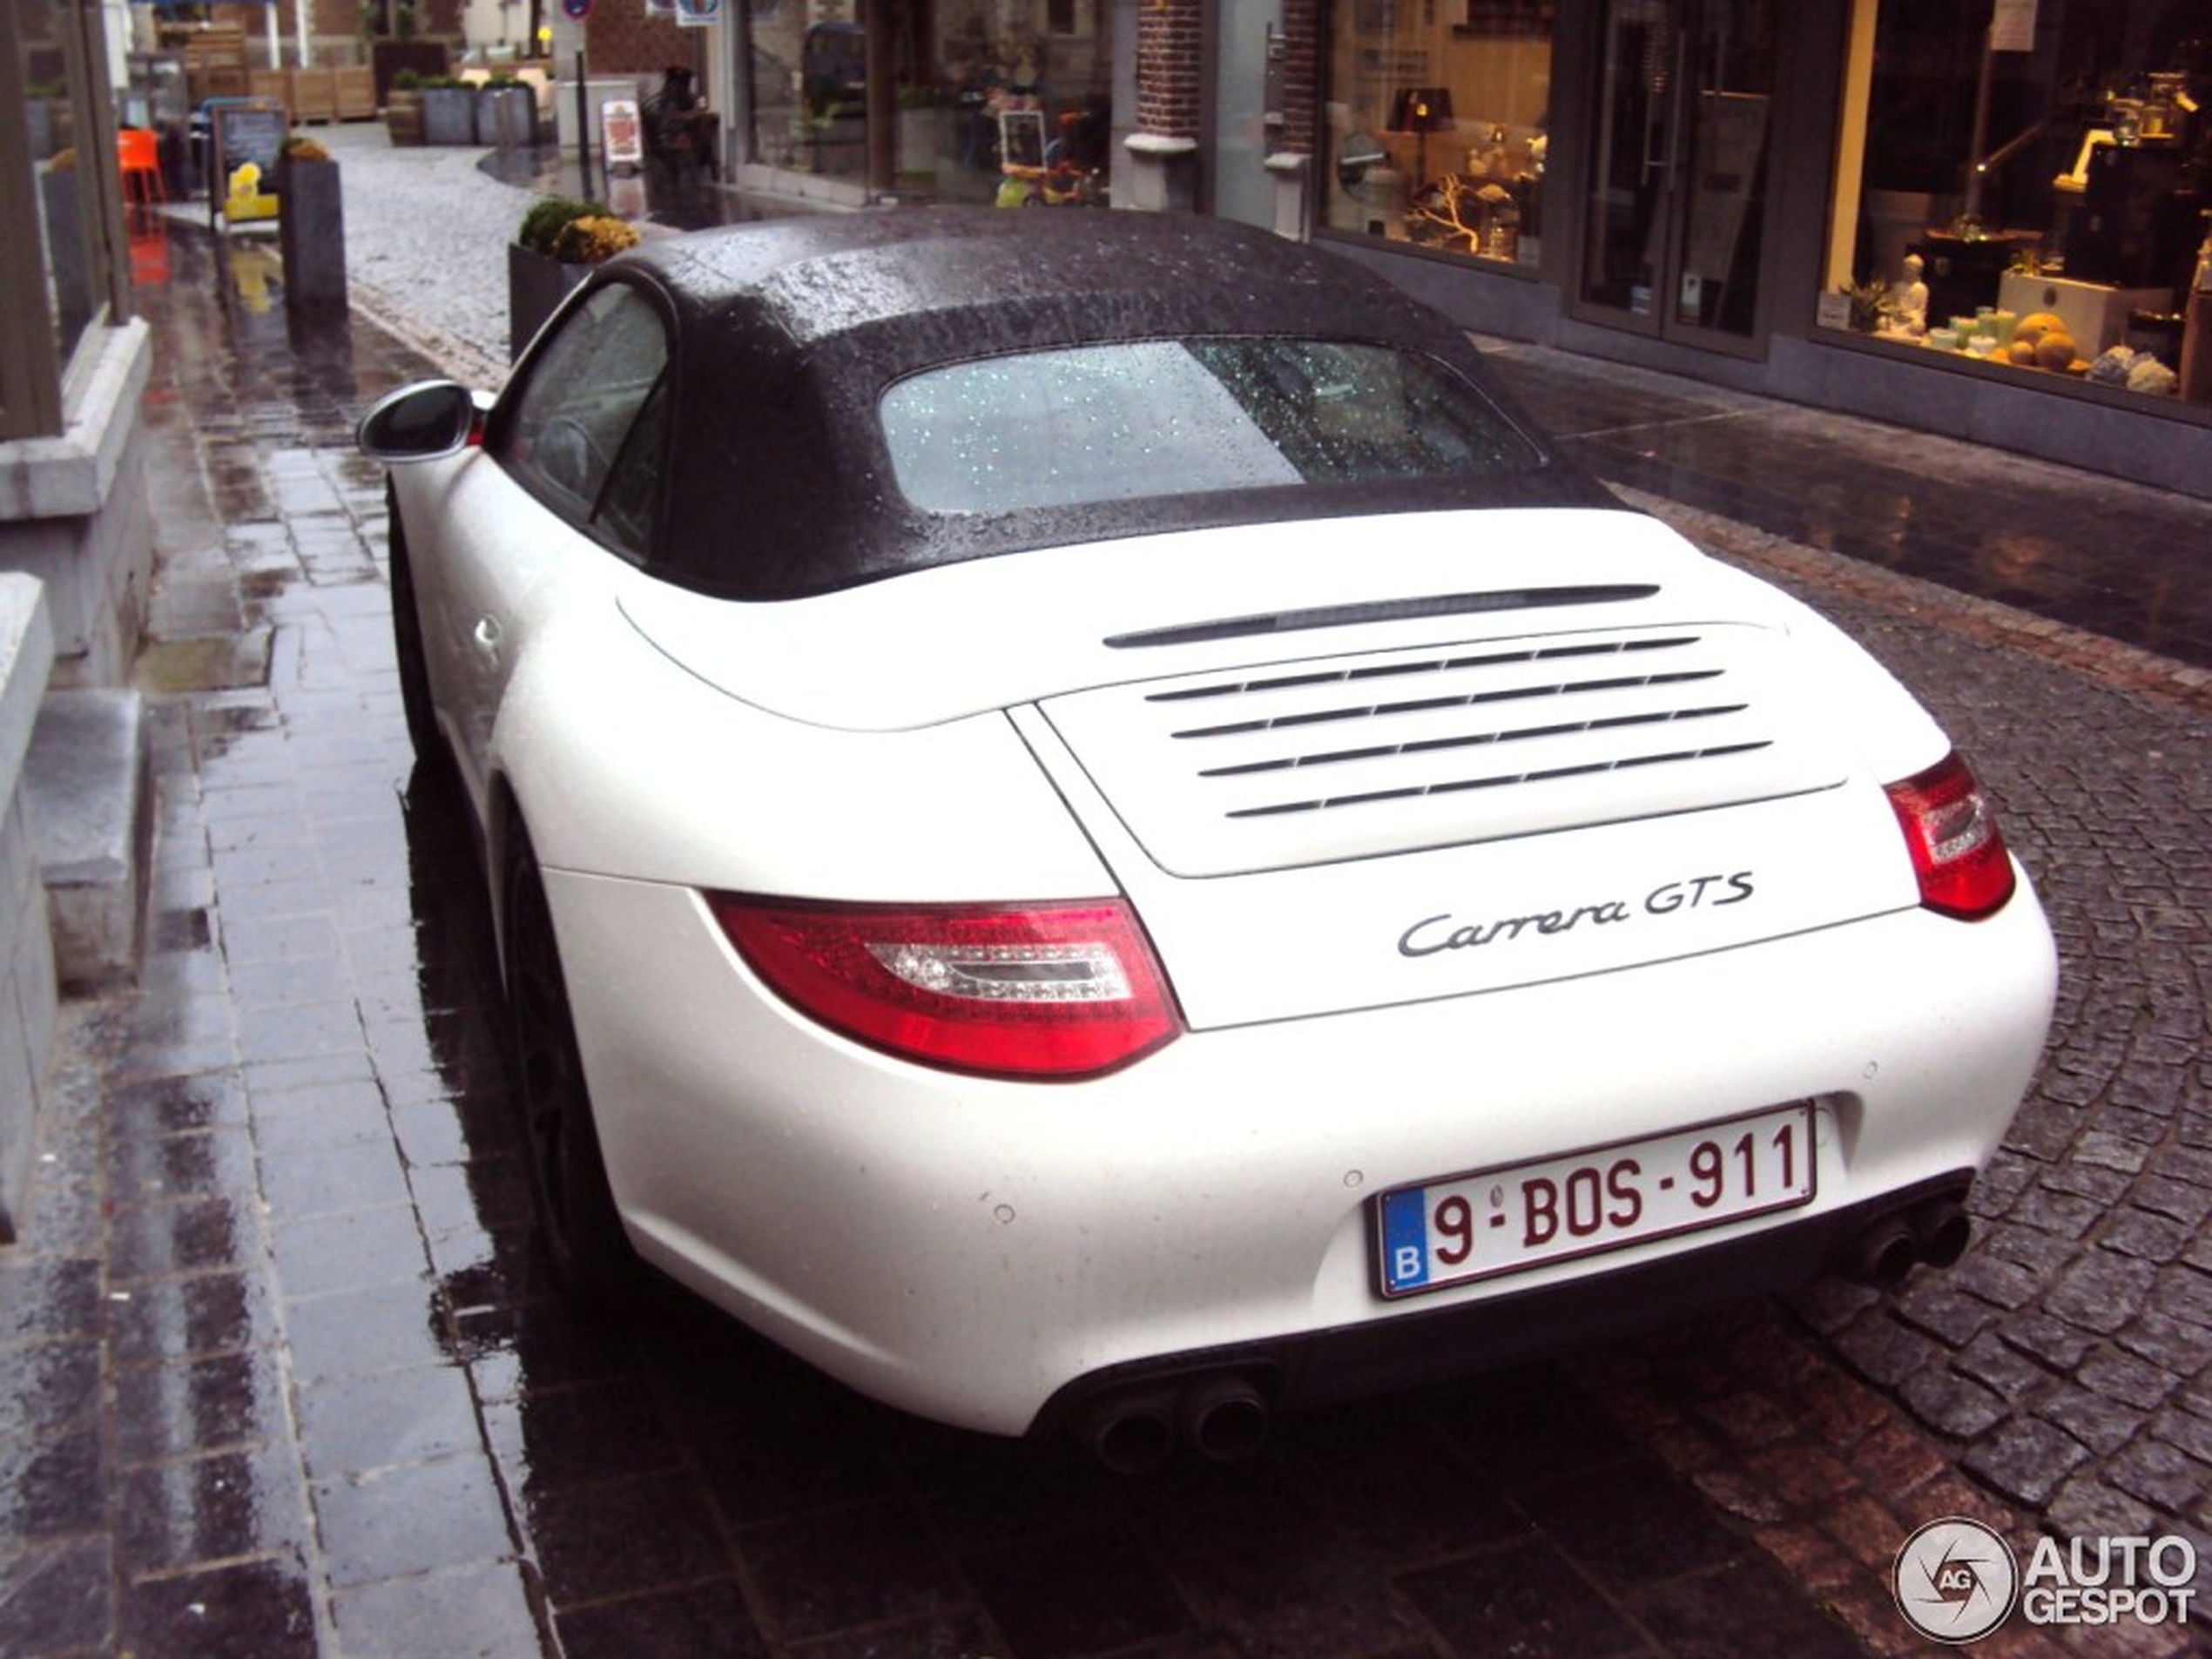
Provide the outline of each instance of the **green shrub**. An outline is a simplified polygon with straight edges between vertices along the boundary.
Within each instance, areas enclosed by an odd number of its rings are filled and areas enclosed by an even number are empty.
[[[516,243],[529,252],[566,262],[597,263],[637,243],[637,232],[603,204],[574,198],[542,198],[527,211],[517,233]]]

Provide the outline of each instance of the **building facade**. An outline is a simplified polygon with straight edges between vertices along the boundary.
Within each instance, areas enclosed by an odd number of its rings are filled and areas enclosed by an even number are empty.
[[[109,67],[111,32],[122,22],[106,8],[58,0],[12,0],[0,7],[0,220],[11,227],[0,258],[0,1244],[17,1238],[56,1022],[60,976],[45,883],[45,860],[26,780],[35,732],[53,687],[98,698],[127,680],[146,602],[154,547],[138,402],[152,364],[149,331],[131,312],[130,260]]]
[[[65,684],[114,685],[125,678],[136,642],[152,550],[137,401],[151,366],[150,341],[131,311],[130,247],[124,216],[104,10],[57,0],[17,0],[0,12],[0,216],[29,233],[12,236],[0,267],[0,569],[28,572],[41,581],[57,637],[58,675]]]
[[[1312,14],[1314,108],[1281,111],[1283,145],[1305,155],[1309,233],[1381,266],[1472,327],[1947,433],[2196,494],[2212,494],[2212,0],[1319,0]],[[1251,144],[1226,95],[1213,125],[1217,209],[1241,212]],[[1276,22],[1223,0],[1223,30],[1249,37]]]
[[[741,0],[722,77],[751,184],[857,199],[904,190],[959,199],[1197,209],[1312,237],[1375,265],[1470,327],[1951,434],[2193,493],[2212,493],[2212,269],[2205,255],[2212,198],[2212,0],[880,0],[874,32],[867,0]],[[897,95],[896,172],[869,177],[867,55],[872,37]]]

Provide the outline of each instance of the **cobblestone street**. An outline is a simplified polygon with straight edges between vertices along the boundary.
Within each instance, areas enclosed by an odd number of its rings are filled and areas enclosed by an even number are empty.
[[[293,324],[267,297],[266,253],[179,225],[145,304],[158,346],[149,403],[161,564],[138,680],[150,699],[157,817],[145,970],[137,988],[71,1002],[26,1243],[0,1258],[0,1646],[19,1658],[732,1655],[797,1659],[1329,1659],[1927,1653],[1892,1602],[1890,1566],[1914,1527],[1954,1514],[1990,1522],[2012,1539],[2186,1535],[2212,1588],[2212,678],[2198,649],[2205,583],[2141,591],[2148,565],[2212,550],[2212,509],[1932,439],[1913,440],[1953,515],[1954,552],[1892,537],[1885,560],[1858,543],[1853,502],[1912,489],[1914,467],[1882,472],[1880,429],[1527,348],[1501,348],[1501,372],[1603,473],[1702,543],[1813,599],[1923,696],[2000,800],[2007,837],[2036,880],[2063,951],[2059,1022],[2041,1076],[1975,1197],[1978,1238],[1964,1263],[1885,1297],[1835,1282],[1553,1365],[1288,1420],[1252,1463],[1119,1480],[1062,1447],[1005,1444],[929,1426],[851,1397],[670,1290],[611,1325],[580,1321],[546,1287],[503,1081],[489,927],[460,808],[412,765],[391,658],[381,477],[351,449],[353,421],[384,389],[437,372],[494,373],[504,316],[473,278],[411,325],[411,273],[378,255],[350,327]],[[2212,1651],[2189,1630],[2141,1625],[2037,1631],[2015,1620],[1978,1653],[2154,1656]],[[422,214],[421,199],[371,190],[401,159],[363,149],[354,235]],[[2148,551],[2132,565],[2090,538],[2121,522]],[[470,271],[472,230],[438,255]]]

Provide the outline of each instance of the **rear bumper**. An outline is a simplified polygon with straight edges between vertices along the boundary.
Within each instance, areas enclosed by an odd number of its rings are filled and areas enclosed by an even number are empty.
[[[1695,960],[1514,991],[1187,1035],[1133,1067],[1079,1084],[1013,1084],[931,1071],[853,1045],[789,1008],[753,979],[688,889],[549,872],[548,882],[611,1179],[632,1238],[647,1258],[772,1339],[864,1393],[919,1414],[1003,1436],[1025,1434],[1107,1380],[1219,1354],[1247,1355],[1292,1402],[1368,1392],[1521,1357],[1821,1270],[1878,1210],[1979,1170],[2001,1137],[2040,1058],[2055,988],[2052,939],[2029,889],[1998,916],[1969,926],[1911,911]],[[1374,1197],[1385,1190],[1647,1136],[1797,1100],[1817,1104],[1818,1194],[1806,1206],[1393,1303],[1376,1294]]]
[[[1959,1171],[1756,1236],[1717,1238],[1687,1254],[1629,1265],[1562,1284],[1268,1341],[1198,1349],[1112,1367],[1074,1380],[1058,1391],[1040,1413],[1030,1432],[1040,1438],[1060,1433],[1115,1399],[1230,1372],[1247,1382],[1276,1410],[1299,1409],[1389,1393],[1561,1355],[1667,1326],[1717,1305],[1791,1288],[1840,1268],[1863,1238],[1886,1219],[1945,1198],[1963,1203],[1971,1185],[1971,1172]]]

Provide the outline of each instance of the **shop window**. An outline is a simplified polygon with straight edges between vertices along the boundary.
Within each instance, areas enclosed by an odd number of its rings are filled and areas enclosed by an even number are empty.
[[[2027,0],[1992,7],[1987,0],[1855,0],[1822,322],[1989,367],[1989,373],[2078,379],[2150,396],[2212,401],[2212,13],[2161,0]]]
[[[0,438],[60,430],[60,389],[89,331],[123,303],[110,234],[111,157],[105,164],[98,148],[107,128],[103,108],[93,101],[100,25],[95,10],[59,7],[49,0],[19,0],[0,37],[8,61],[0,78],[0,99],[17,112],[0,113],[0,124],[20,121],[0,135],[0,166],[7,174],[0,196],[13,218],[31,226],[30,260],[10,260],[0,291]]]
[[[900,198],[1019,206],[1105,206],[1111,198],[1114,0],[942,0],[927,8],[891,9],[885,46],[895,83],[894,164]],[[773,166],[857,179],[864,176],[867,150],[865,36],[860,26],[827,0],[750,0],[754,159]]]
[[[1550,99],[1552,5],[1526,0],[1345,0],[1332,14],[1325,187],[1325,219],[1331,228],[1409,242],[1489,262],[1532,266],[1541,260],[1542,193]]]

